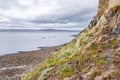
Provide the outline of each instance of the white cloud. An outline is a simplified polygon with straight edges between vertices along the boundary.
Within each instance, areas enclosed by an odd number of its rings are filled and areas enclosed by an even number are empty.
[[[80,0],[47,0],[0,0],[0,18],[1,16],[0,21],[3,24],[9,25],[14,26],[16,26],[13,24],[19,24],[16,27],[19,25],[25,26],[29,26],[29,24],[35,24],[40,26],[38,27],[42,27],[40,25],[44,23],[49,23],[54,24],[59,23],[59,26],[60,28],[60,25],[63,26],[63,23],[60,22],[64,22],[64,24],[69,25],[68,23],[75,23],[77,24],[75,25],[70,24],[72,25],[71,26],[79,26],[81,23],[80,22],[86,21],[88,22],[93,16],[96,12],[97,10],[98,0]],[[7,21],[8,23],[3,23]],[[87,26],[85,25],[83,23],[83,26]],[[58,25],[52,25],[54,26],[58,26]],[[24,22],[25,24],[25,25],[23,24]],[[51,24],[47,25],[50,26],[50,25]],[[0,27],[4,27],[2,26],[0,26]]]
[[[34,4],[34,0],[19,0],[20,5],[29,6],[33,4]]]

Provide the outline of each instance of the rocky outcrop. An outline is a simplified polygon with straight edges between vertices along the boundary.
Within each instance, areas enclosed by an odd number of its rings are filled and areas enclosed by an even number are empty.
[[[109,8],[113,8],[112,7],[120,5],[120,0],[109,0]]]
[[[120,34],[120,23],[117,23],[113,29],[112,32],[115,36],[116,35]]]
[[[109,0],[99,0],[99,1],[98,14],[99,12],[103,12],[107,9],[108,9],[109,4]]]
[[[98,13],[101,12],[105,12],[109,7],[109,9],[115,6],[116,6],[120,5],[120,0],[99,0],[99,2]]]

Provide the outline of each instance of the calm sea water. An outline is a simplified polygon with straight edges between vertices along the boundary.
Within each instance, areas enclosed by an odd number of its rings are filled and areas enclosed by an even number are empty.
[[[27,51],[32,50],[36,50],[40,49],[37,47],[41,47],[54,46],[60,45],[71,41],[74,37],[70,35],[75,35],[79,33],[80,32],[0,32],[0,55],[3,55],[12,53],[16,53],[18,51]]]

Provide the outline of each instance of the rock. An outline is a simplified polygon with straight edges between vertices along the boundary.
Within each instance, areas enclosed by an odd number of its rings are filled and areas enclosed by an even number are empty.
[[[112,32],[115,36],[116,35],[120,34],[120,23],[119,23],[113,28]]]
[[[88,26],[88,28],[92,28],[93,27],[97,24],[98,20],[99,19],[94,18],[93,21],[92,20]]]
[[[119,52],[120,50],[120,48],[118,48],[118,50],[117,48],[115,52]]]
[[[97,41],[98,42],[103,42],[108,39],[108,36],[106,35],[102,35],[104,36],[100,36]]]
[[[66,77],[66,78],[64,78],[64,80],[79,80],[78,78],[80,77],[80,74],[79,73],[72,76],[71,77]],[[81,80],[81,79],[80,80]]]
[[[102,76],[98,76],[93,80],[102,80],[103,77]]]
[[[117,41],[117,44],[120,48],[120,37]]]

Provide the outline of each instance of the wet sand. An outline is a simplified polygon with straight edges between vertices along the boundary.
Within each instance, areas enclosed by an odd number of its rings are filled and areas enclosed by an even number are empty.
[[[63,45],[59,45],[61,46],[57,46],[45,48],[41,49],[43,50],[29,51],[24,51],[26,52],[22,51],[24,52],[20,51],[19,53],[6,55],[2,56],[0,56],[0,80],[21,80],[22,77],[26,74],[32,71],[33,70],[35,70],[39,66],[47,59],[56,53]]]

